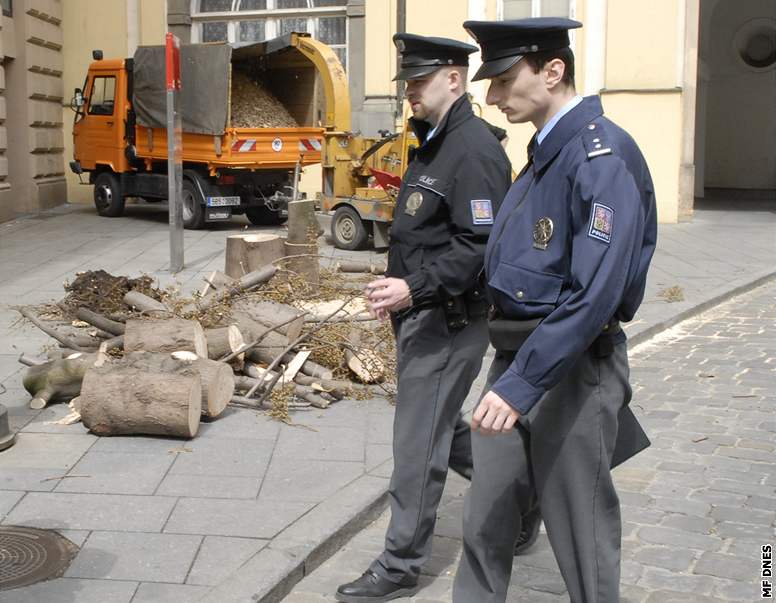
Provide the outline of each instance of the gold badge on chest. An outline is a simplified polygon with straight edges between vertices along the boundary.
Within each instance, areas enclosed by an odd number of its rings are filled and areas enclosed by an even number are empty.
[[[423,196],[421,192],[415,191],[409,195],[406,201],[405,209],[405,213],[411,216],[415,216],[417,211],[423,203]]]
[[[554,229],[554,225],[552,221],[549,217],[541,217],[536,222],[533,229],[533,247],[540,250],[546,250],[553,234]]]

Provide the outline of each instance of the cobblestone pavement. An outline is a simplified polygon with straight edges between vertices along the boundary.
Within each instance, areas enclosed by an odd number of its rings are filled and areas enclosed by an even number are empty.
[[[633,405],[653,441],[653,446],[615,471],[623,518],[622,601],[641,603],[760,601],[760,546],[773,543],[776,523],[776,390],[776,283],[771,283],[683,323],[631,351]],[[411,600],[415,603],[438,603],[451,601],[451,586],[460,553],[460,518],[466,484],[458,478],[450,478],[440,510],[432,558],[422,578],[425,587]],[[358,576],[381,549],[389,512],[385,513],[338,553],[302,581],[284,601],[288,603],[318,603],[332,600],[337,585]],[[547,602],[569,600],[543,529],[535,548],[515,562],[509,601]]]

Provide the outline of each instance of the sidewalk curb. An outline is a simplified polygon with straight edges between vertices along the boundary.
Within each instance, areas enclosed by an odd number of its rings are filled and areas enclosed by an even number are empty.
[[[733,298],[753,290],[767,283],[776,278],[776,271],[768,270],[753,279],[732,288],[717,293],[713,293],[706,299],[678,313],[670,318],[656,323],[632,334],[626,332],[631,347],[645,342],[662,332],[682,322],[698,315]]]
[[[365,474],[341,490],[334,496],[322,502],[279,535],[273,542],[200,599],[201,603],[221,603],[227,601],[254,601],[258,603],[277,603],[292,591],[294,586],[332,556],[344,544],[381,514],[388,504],[387,480]],[[628,336],[629,345],[633,346],[644,342],[679,323],[696,316],[718,305],[776,279],[776,272],[770,270],[747,282],[726,290],[713,293],[706,299],[663,321],[658,322]],[[321,512],[336,514],[339,525],[327,533],[319,533],[316,528]],[[312,539],[304,534],[315,534]]]

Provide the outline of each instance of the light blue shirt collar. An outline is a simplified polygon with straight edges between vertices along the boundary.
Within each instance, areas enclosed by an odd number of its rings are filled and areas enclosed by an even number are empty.
[[[433,126],[428,132],[426,136],[425,141],[427,141],[431,139],[434,135],[437,129],[437,126]]]
[[[581,95],[577,95],[572,99],[554,115],[540,131],[537,136],[536,142],[540,145],[544,139],[548,136],[551,131],[560,120],[580,103],[582,102],[583,98]]]

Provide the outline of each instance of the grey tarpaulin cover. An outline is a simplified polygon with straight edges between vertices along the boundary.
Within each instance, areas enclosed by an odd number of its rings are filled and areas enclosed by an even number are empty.
[[[220,135],[224,133],[227,122],[229,95],[229,76],[232,48],[226,44],[181,45],[181,87],[180,103],[183,131],[211,135]],[[132,101],[139,125],[156,128],[166,128],[166,103],[165,48],[161,46],[138,47],[134,57],[134,92]]]

